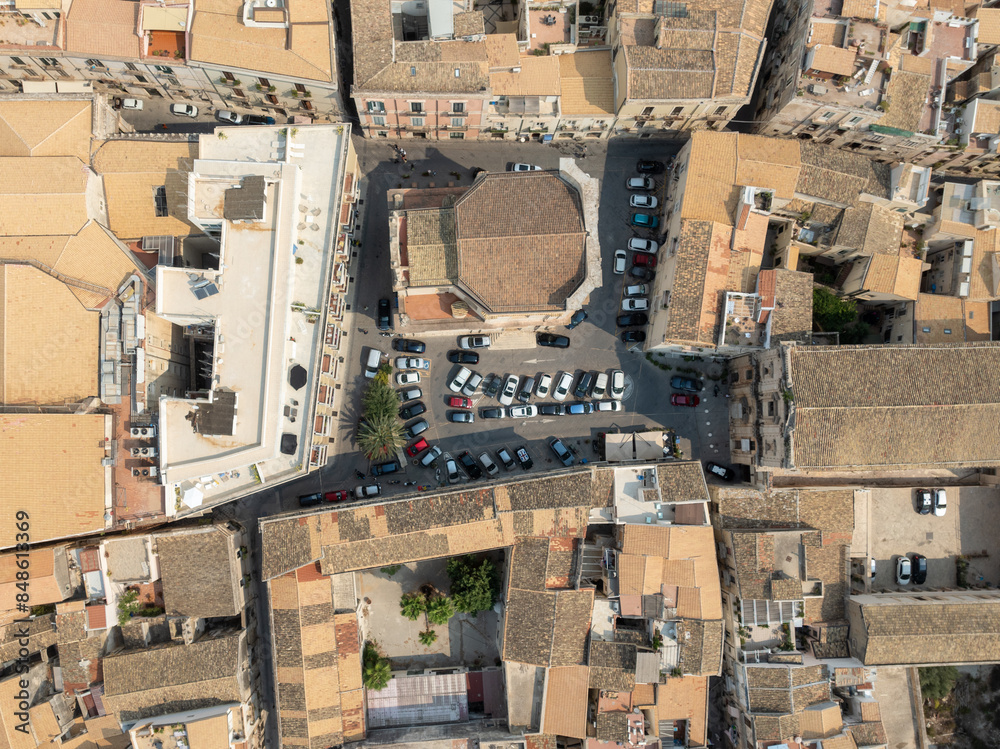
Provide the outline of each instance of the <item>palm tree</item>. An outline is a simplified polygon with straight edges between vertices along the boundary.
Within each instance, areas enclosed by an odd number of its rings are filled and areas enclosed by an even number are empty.
[[[387,383],[376,381],[368,386],[362,398],[363,411],[367,420],[381,416],[392,416],[396,414],[399,408],[399,400],[397,394]]]
[[[420,642],[426,646],[430,646],[436,641],[438,636],[436,632],[432,629],[428,629],[421,632],[419,635]]]
[[[388,659],[384,658],[380,658],[374,661],[366,662],[363,669],[363,682],[366,688],[376,691],[379,691],[385,688],[392,677],[390,664]]]
[[[414,593],[405,595],[401,597],[400,602],[401,615],[412,621],[416,621],[427,609],[427,603],[426,598],[422,595]]]
[[[383,415],[370,418],[366,414],[365,421],[361,426],[358,433],[358,445],[367,458],[372,461],[381,459],[391,455],[401,448],[404,442],[403,426],[395,413],[387,415]]]
[[[446,624],[451,617],[455,614],[455,608],[451,599],[445,596],[439,596],[428,601],[426,614],[428,620],[431,624],[440,625]]]

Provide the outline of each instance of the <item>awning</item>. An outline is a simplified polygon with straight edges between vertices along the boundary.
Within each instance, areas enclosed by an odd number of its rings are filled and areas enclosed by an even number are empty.
[[[190,508],[194,508],[200,506],[202,503],[204,498],[204,494],[202,490],[195,485],[184,490],[182,496],[182,502]]]
[[[289,383],[293,389],[298,390],[302,388],[306,384],[307,378],[307,371],[300,365],[294,365],[290,371],[289,376]]]
[[[281,438],[280,449],[281,454],[290,455],[294,455],[297,451],[297,435],[290,433],[284,433]]]

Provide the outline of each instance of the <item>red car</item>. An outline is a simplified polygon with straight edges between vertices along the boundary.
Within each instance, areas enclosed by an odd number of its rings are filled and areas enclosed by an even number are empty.
[[[451,407],[457,408],[472,409],[472,403],[470,398],[453,396],[448,398],[448,405]]]
[[[699,396],[686,394],[671,394],[670,401],[672,405],[677,406],[697,407],[700,402]]]
[[[327,492],[325,495],[325,499],[329,502],[344,501],[348,499],[349,495],[347,490],[336,490],[338,491]]]
[[[407,448],[407,452],[409,456],[414,457],[419,453],[429,448],[429,444],[424,438],[420,438],[417,442]]]
[[[632,261],[635,266],[644,266],[652,269],[656,267],[657,263],[657,255],[643,252],[634,252],[633,255]]]

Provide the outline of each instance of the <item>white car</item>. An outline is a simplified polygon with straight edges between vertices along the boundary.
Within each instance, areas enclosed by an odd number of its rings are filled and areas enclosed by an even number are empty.
[[[651,253],[656,253],[658,249],[657,243],[651,240],[634,237],[629,240],[628,246],[630,250]]]
[[[627,312],[644,311],[649,309],[648,299],[643,297],[639,298],[635,298],[629,297],[622,300],[622,310]]]
[[[524,163],[515,163],[511,166],[510,171],[517,172],[538,171],[542,171],[541,167]]]
[[[510,406],[516,393],[519,380],[519,377],[515,375],[508,375],[504,383],[501,394],[498,399],[501,404],[505,406]]]
[[[218,121],[238,125],[243,122],[243,117],[244,116],[229,110],[217,110],[215,116]]]
[[[417,357],[397,357],[395,360],[395,369],[410,369],[429,370],[430,366],[430,363],[428,359]]]
[[[635,284],[626,286],[625,293],[626,296],[646,296],[649,289],[648,285],[644,284]]]
[[[616,400],[620,400],[623,398],[625,383],[624,372],[621,370],[614,370],[611,375],[610,396]]]
[[[179,103],[170,105],[170,112],[174,115],[192,118],[197,117],[198,113],[198,109],[196,106],[189,104],[182,104]]]
[[[143,110],[143,100],[132,98],[126,98],[121,100],[121,108],[129,110]]]
[[[935,489],[933,492],[933,514],[940,517],[946,515],[947,504],[946,491],[943,489]]]
[[[454,484],[458,482],[460,478],[460,475],[458,470],[456,461],[452,458],[449,457],[445,464],[445,470],[449,484]]]
[[[566,398],[572,387],[574,378],[572,374],[567,372],[563,372],[556,386],[553,394],[553,398],[558,401],[564,401]]]
[[[420,377],[419,372],[414,371],[398,372],[395,377],[397,384],[402,385],[409,385],[417,383],[420,381]]]
[[[622,411],[623,408],[621,402],[617,400],[611,400],[607,401],[593,401],[593,404],[595,411],[606,411],[617,412]]]
[[[656,209],[658,202],[655,197],[648,195],[632,195],[630,199],[630,206],[636,208]]]
[[[487,336],[462,336],[458,338],[458,344],[461,349],[467,349],[488,348],[491,343],[491,339]]]
[[[650,177],[634,177],[627,179],[626,186],[628,190],[652,190],[654,187],[654,180]]]
[[[472,373],[469,369],[463,366],[459,370],[453,379],[449,382],[448,387],[452,392],[460,392]]]
[[[593,387],[590,395],[596,400],[603,398],[607,388],[609,379],[607,373],[601,372],[596,375]]]
[[[533,405],[520,405],[518,406],[514,406],[509,409],[509,416],[512,418],[528,418],[537,416],[537,407]]]
[[[552,380],[551,376],[547,374],[542,374],[539,379],[535,391],[537,397],[544,398],[548,396]]]
[[[627,252],[623,250],[616,250],[614,256],[614,264],[613,268],[614,274],[623,275],[625,272],[627,264]]]
[[[499,473],[499,468],[486,451],[479,455],[479,460],[482,464],[488,476],[493,477]]]
[[[897,558],[896,569],[896,581],[898,585],[906,585],[910,583],[912,578],[912,567],[910,559],[906,556],[901,556]]]

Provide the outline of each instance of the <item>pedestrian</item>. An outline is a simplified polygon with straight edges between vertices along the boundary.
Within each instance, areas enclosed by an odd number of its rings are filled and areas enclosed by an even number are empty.
[[[435,176],[436,178],[437,172],[434,170],[431,171],[431,176]]]
[[[368,305],[364,305],[364,311],[368,311],[369,307]]]

